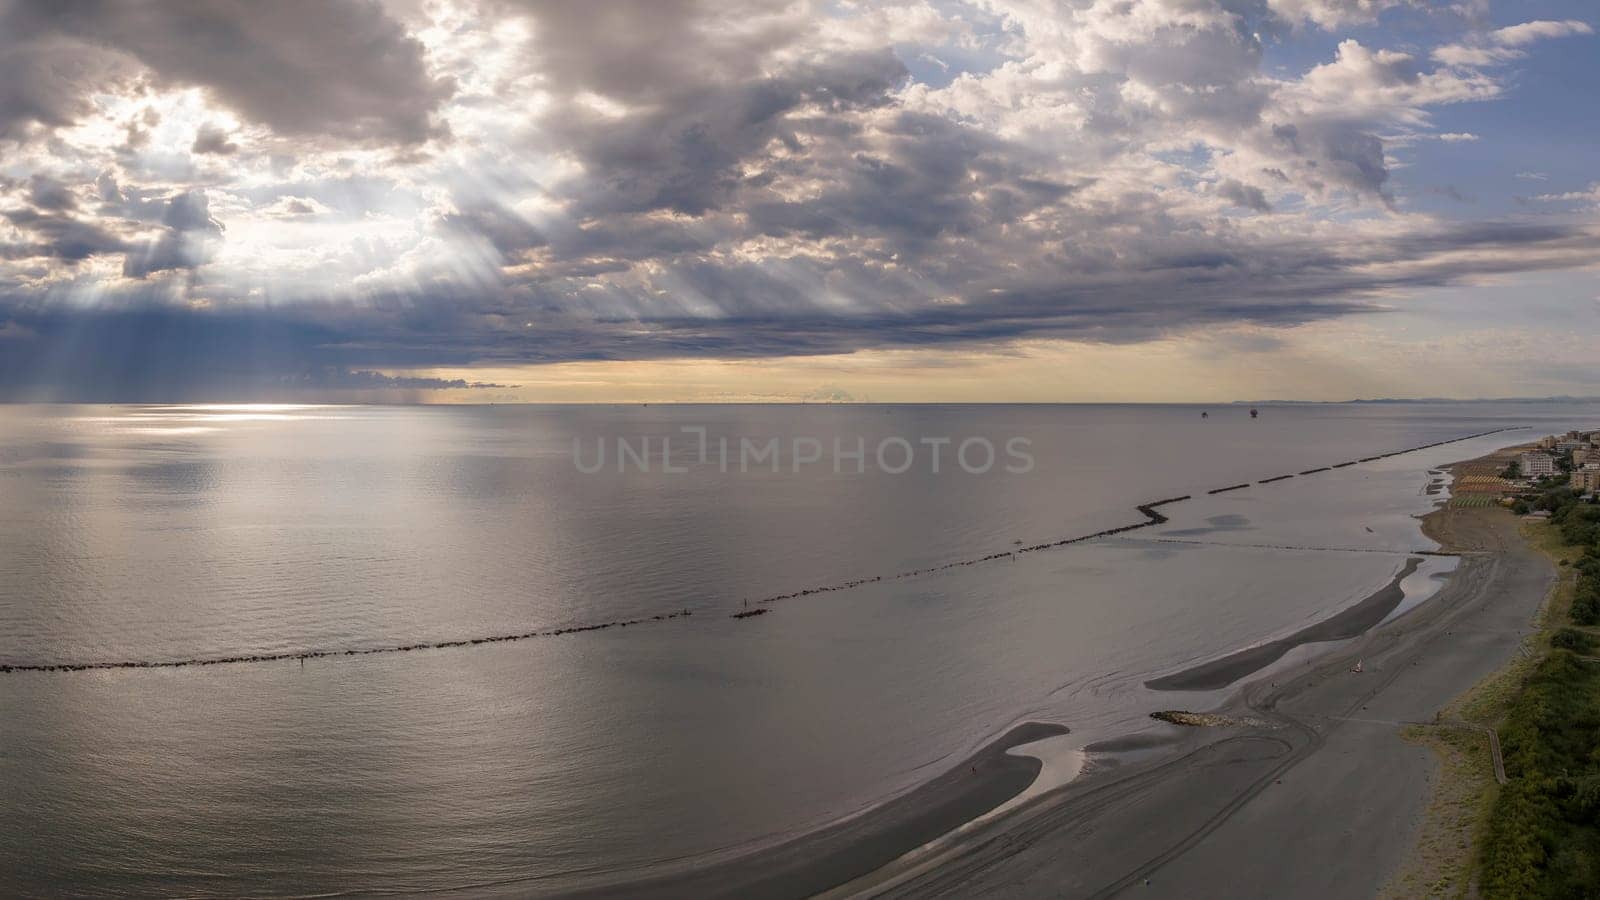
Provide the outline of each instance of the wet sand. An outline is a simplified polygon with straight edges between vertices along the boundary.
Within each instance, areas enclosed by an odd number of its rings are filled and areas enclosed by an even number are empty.
[[[1424,519],[1425,530],[1448,550],[1471,553],[1442,589],[1423,605],[1295,671],[1256,678],[1213,713],[1243,725],[1209,728],[1164,727],[1176,742],[1172,748],[1097,770],[1007,816],[968,829],[934,855],[901,860],[833,891],[828,896],[935,897],[1345,898],[1374,896],[1401,864],[1423,813],[1437,762],[1427,749],[1403,742],[1399,733],[1409,723],[1430,721],[1445,704],[1512,658],[1556,578],[1550,563],[1523,542],[1514,516],[1495,508],[1440,509]],[[1364,672],[1350,671],[1359,658]]]
[[[1029,787],[1043,768],[1039,759],[1006,753],[1011,748],[1069,732],[1065,726],[1035,722],[1018,725],[945,773],[895,799],[851,819],[752,854],[680,872],[562,895],[590,898],[628,897],[763,898],[807,897],[862,876],[1000,806]]]
[[[1147,688],[1163,691],[1210,691],[1223,688],[1275,662],[1289,651],[1300,645],[1355,638],[1380,623],[1394,611],[1405,598],[1400,583],[1414,572],[1423,560],[1419,557],[1411,557],[1390,583],[1355,605],[1289,636],[1248,648],[1180,672],[1145,682]]]

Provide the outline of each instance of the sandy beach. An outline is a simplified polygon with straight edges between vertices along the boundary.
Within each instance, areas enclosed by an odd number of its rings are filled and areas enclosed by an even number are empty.
[[[900,797],[837,824],[752,855],[647,880],[584,891],[575,896],[596,898],[652,896],[667,897],[791,898],[810,896],[870,873],[903,854],[936,839],[1021,794],[1042,771],[1039,759],[1007,753],[1011,748],[1069,732],[1064,726],[1028,722],[1013,728],[958,765]]]
[[[1092,745],[1086,775],[992,820],[972,822],[1023,790],[1041,768],[1038,761],[1004,751],[1065,729],[1036,722],[1018,727],[936,780],[854,819],[752,855],[584,896],[897,897],[1201,897],[1282,896],[1344,898],[1376,895],[1403,861],[1424,810],[1437,763],[1428,750],[1400,739],[1405,726],[1432,720],[1444,705],[1509,660],[1526,634],[1555,577],[1549,562],[1523,543],[1513,516],[1498,508],[1443,508],[1423,518],[1424,531],[1448,552],[1462,554],[1461,565],[1433,599],[1385,624],[1402,599],[1400,583],[1421,561],[1412,556],[1391,583],[1354,605],[1293,635],[1149,682],[1180,706],[1185,692],[1237,688],[1221,708],[1201,710],[1209,728],[1154,724],[1149,732]],[[1302,645],[1347,641],[1334,652],[1286,655]]]
[[[1210,691],[1223,688],[1274,663],[1297,646],[1354,638],[1380,623],[1395,610],[1404,599],[1401,583],[1419,568],[1421,557],[1411,557],[1388,585],[1353,606],[1284,638],[1257,645],[1171,675],[1147,681],[1145,686],[1159,691]]]
[[[1445,508],[1424,518],[1425,531],[1449,551],[1464,553],[1461,566],[1434,599],[1296,671],[1262,673],[1215,713],[1236,726],[1175,729],[1174,749],[1120,764],[1113,752],[1098,771],[1000,821],[973,831],[934,858],[886,867],[834,892],[833,896],[1176,897],[1359,897],[1376,895],[1404,859],[1425,806],[1437,764],[1427,749],[1403,742],[1400,733],[1409,723],[1429,722],[1450,700],[1505,663],[1515,653],[1554,581],[1553,567],[1520,539],[1515,518],[1496,508]],[[1202,667],[1205,684],[1222,675],[1216,667]],[[1228,657],[1240,669],[1259,660]]]

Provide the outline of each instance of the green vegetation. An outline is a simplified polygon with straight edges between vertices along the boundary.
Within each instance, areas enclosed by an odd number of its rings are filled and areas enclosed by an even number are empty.
[[[1600,625],[1600,506],[1579,503],[1571,491],[1564,491],[1573,498],[1557,509],[1552,519],[1569,545],[1583,548],[1583,556],[1572,565],[1576,572],[1575,590],[1570,614],[1574,624],[1586,627]]]
[[[1556,649],[1543,659],[1525,684],[1500,732],[1508,780],[1495,805],[1485,842],[1483,884],[1486,896],[1494,898],[1575,898],[1600,896],[1600,761],[1596,753],[1600,730],[1600,666],[1580,661],[1572,652]]]
[[[1500,734],[1509,783],[1498,793],[1486,831],[1482,857],[1482,889],[1488,898],[1600,898],[1600,664],[1588,658],[1599,642],[1593,628],[1600,620],[1600,507],[1580,503],[1572,491],[1554,487],[1531,499],[1532,507],[1552,511],[1550,531],[1558,533],[1568,550],[1583,554],[1569,567],[1573,577],[1566,613],[1573,625],[1557,629],[1550,637],[1551,650],[1534,665],[1511,700]],[[1558,552],[1553,555],[1572,558],[1573,552]]]
[[[1588,654],[1593,651],[1595,644],[1595,638],[1589,633],[1565,626],[1553,636],[1551,642],[1553,647],[1574,652],[1580,654]]]

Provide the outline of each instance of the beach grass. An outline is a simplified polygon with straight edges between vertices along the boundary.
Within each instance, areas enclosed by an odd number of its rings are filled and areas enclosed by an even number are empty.
[[[1492,761],[1488,745],[1481,733],[1455,728],[1416,725],[1402,730],[1402,739],[1432,749],[1440,764],[1439,774],[1413,848],[1404,870],[1379,895],[1387,900],[1410,900],[1414,898],[1452,900],[1469,896],[1475,866],[1474,839],[1486,827],[1500,788],[1493,776]]]
[[[1524,538],[1557,566],[1558,580],[1540,624],[1538,651],[1524,670],[1507,705],[1501,733],[1509,782],[1496,798],[1490,818],[1481,833],[1480,876],[1485,898],[1600,896],[1600,757],[1594,750],[1600,742],[1600,666],[1591,655],[1595,638],[1593,605],[1599,579],[1594,563],[1599,529],[1594,509],[1578,504],[1576,497],[1551,491],[1552,523],[1524,526]]]
[[[1448,900],[1478,896],[1483,860],[1483,848],[1502,790],[1494,778],[1490,750],[1482,733],[1444,725],[1413,725],[1402,731],[1402,738],[1433,750],[1441,768],[1411,856],[1402,870],[1380,895],[1392,899],[1422,897]],[[1558,564],[1582,551],[1566,543],[1559,528],[1547,523],[1524,523],[1519,530],[1525,542],[1558,565],[1559,577],[1535,619],[1537,630],[1525,638],[1516,657],[1452,701],[1438,716],[1439,721],[1454,720],[1497,729],[1503,726],[1523,688],[1548,653],[1554,633],[1566,622],[1575,589],[1575,572]],[[1494,505],[1486,502],[1461,504],[1470,508]]]

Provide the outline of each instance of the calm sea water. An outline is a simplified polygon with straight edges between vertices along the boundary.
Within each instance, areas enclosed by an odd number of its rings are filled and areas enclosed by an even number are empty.
[[[0,664],[27,665],[372,648],[693,612],[640,626],[465,648],[212,667],[0,675],[0,882],[7,895],[307,894],[503,885],[534,893],[752,847],[849,815],[914,785],[1021,719],[1061,721],[1079,742],[1145,727],[1163,698],[1140,687],[1145,679],[1303,626],[1382,587],[1425,542],[1412,518],[1431,507],[1428,468],[1547,432],[1600,423],[1600,406],[1441,404],[1266,407],[1258,421],[1238,407],[1139,406],[295,407],[0,406]],[[965,559],[1142,520],[1133,504],[1192,492],[1163,527],[929,575],[784,600],[760,618],[730,619],[747,600]],[[688,471],[578,471],[572,442],[591,463],[597,442],[648,438]],[[1509,425],[1528,429],[1212,497],[1206,490]],[[948,457],[964,437],[1005,440],[1028,438],[1031,472],[968,474]],[[781,472],[698,464],[696,425],[711,438],[782,441]],[[878,470],[870,449],[891,437],[953,439],[937,475],[922,458],[903,475]],[[867,472],[790,463],[794,438],[868,446]],[[1436,584],[1451,562],[1434,558],[1405,583],[1413,602]]]

